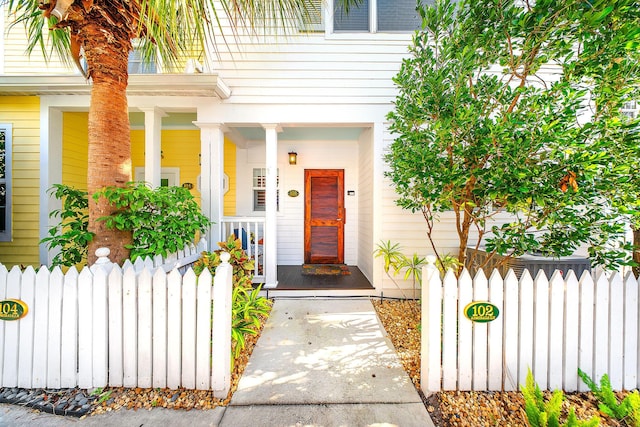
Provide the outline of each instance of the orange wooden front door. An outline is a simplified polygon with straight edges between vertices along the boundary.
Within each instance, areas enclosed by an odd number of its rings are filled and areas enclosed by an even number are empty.
[[[305,173],[305,208],[304,255],[305,263],[316,264],[344,264],[344,226],[345,220],[344,197],[344,169],[307,169]]]

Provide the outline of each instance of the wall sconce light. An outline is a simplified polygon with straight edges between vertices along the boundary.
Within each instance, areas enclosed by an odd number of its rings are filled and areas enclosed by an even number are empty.
[[[182,184],[182,187],[187,189],[189,190],[193,189],[194,185],[193,184],[189,182],[186,182]]]
[[[288,153],[288,160],[290,165],[296,165],[297,163],[297,153],[294,151],[292,151]]]

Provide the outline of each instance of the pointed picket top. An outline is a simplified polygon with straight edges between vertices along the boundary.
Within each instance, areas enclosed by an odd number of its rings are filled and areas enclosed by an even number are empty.
[[[555,270],[549,280],[550,284],[557,283],[559,282],[562,283],[564,282],[563,273],[559,270]],[[543,272],[544,273],[541,269],[539,272]],[[569,271],[572,272],[572,270]]]
[[[196,246],[196,247],[199,253],[200,252],[207,251],[208,247],[208,243],[205,237],[201,237],[201,238]]]
[[[540,283],[540,281],[544,281],[547,282],[549,281],[546,274],[545,273],[542,269],[540,269],[535,276],[534,280],[536,283]]]
[[[528,269],[524,269],[526,270],[523,270],[522,274],[519,280],[520,283],[529,283],[533,284],[533,278],[531,275],[531,274]]]
[[[593,287],[594,281],[591,272],[584,270],[580,276],[579,281],[581,287],[589,284]]]
[[[574,270],[572,269],[571,269],[565,274],[564,279],[566,282],[573,281],[578,281],[577,275],[576,275]]]
[[[634,285],[640,283],[633,273],[633,271],[629,270],[624,275],[623,281],[627,287],[628,286]]]
[[[149,269],[153,269],[154,265],[153,260],[149,255],[145,256],[143,260],[144,266],[144,267]]]
[[[97,278],[102,279],[103,277],[107,277],[108,273],[108,271],[104,268],[95,268],[97,269],[88,268],[88,271],[93,275],[94,279]],[[84,273],[84,270],[88,267],[86,267],[82,269]]]
[[[196,275],[192,268],[190,266],[185,273],[183,277],[183,281],[185,282],[188,281],[195,281],[196,279]],[[178,274],[180,274],[177,269],[173,269],[171,273],[172,275],[174,271],[175,272]]]
[[[208,268],[203,269],[203,270],[198,277],[198,284],[204,283],[208,283],[211,284],[212,282],[212,275]],[[195,273],[190,266],[188,270],[193,272],[194,275]]]
[[[474,280],[474,284],[479,283],[483,283],[487,282],[487,277],[483,269],[478,269],[473,279]]]
[[[188,245],[189,250],[189,254],[192,255],[197,254],[197,249],[194,243],[192,242],[191,241]]]
[[[141,257],[137,257],[133,263],[134,268],[136,272],[140,272],[144,267],[145,265],[144,261]]]
[[[452,269],[447,269],[447,270],[442,281],[445,285],[449,284],[451,286],[456,286],[457,284],[458,279]],[[441,275],[438,274],[434,275],[434,280],[440,280],[440,276]],[[467,271],[467,277],[471,278],[470,277]]]
[[[80,272],[79,275],[79,279],[80,279],[79,283],[83,283],[83,279],[87,281],[87,283],[91,283],[92,281],[93,274],[89,267],[85,266],[84,266]],[[104,270],[100,268],[96,270],[100,270],[104,271]]]
[[[619,272],[616,271],[611,274],[609,278],[609,283],[613,285],[614,283],[617,285],[622,283],[623,281],[622,277]]]
[[[75,266],[71,266],[68,270],[64,275],[65,276],[65,280],[69,279],[74,279],[78,277],[79,273],[76,268]]]
[[[36,280],[43,282],[41,283],[46,283],[51,274],[51,271],[45,266],[41,266],[38,270],[36,274]],[[2,274],[2,270],[0,267],[0,275]]]
[[[465,267],[464,267],[458,279],[458,281],[471,281],[471,276],[469,270]]]
[[[178,269],[174,269],[170,271],[168,275],[168,279],[171,280],[171,279],[180,281],[182,277]],[[192,270],[191,274],[195,276],[195,275]],[[188,269],[191,270],[191,268]]]
[[[608,274],[605,270],[601,269],[598,269],[595,276],[595,281],[593,282],[597,283],[608,282]]]
[[[152,270],[152,274],[154,282],[154,283],[158,280],[162,280],[162,278],[166,278],[167,277],[167,273],[161,268],[160,268],[157,267]]]
[[[126,271],[126,270],[134,268],[134,264],[128,259],[126,259],[123,263],[122,267],[122,271]]]
[[[498,269],[496,268],[494,268],[491,272],[491,273],[489,277],[489,282],[492,282],[498,280],[503,280],[503,278]],[[508,277],[508,272],[507,275]]]
[[[509,269],[504,277],[504,279],[505,283],[509,282],[510,283],[515,281],[517,284],[518,280],[517,276],[513,270],[514,269]]]
[[[0,264],[0,274],[4,274],[8,273],[8,271],[5,265],[1,263]]]
[[[121,277],[123,273],[123,268],[116,264],[114,264],[112,269],[109,272],[108,271],[110,279],[113,275],[113,277]]]
[[[60,266],[55,266],[51,271],[51,279],[49,280],[53,280],[54,278],[59,280],[60,279],[64,277],[64,274]]]
[[[21,275],[22,272],[19,266],[17,265],[15,265],[10,269],[9,274],[10,275],[15,275],[17,274]]]

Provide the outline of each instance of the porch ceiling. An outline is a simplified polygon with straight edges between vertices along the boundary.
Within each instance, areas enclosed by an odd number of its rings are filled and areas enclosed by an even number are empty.
[[[186,96],[228,98],[232,91],[214,72],[209,74],[134,74],[130,75],[126,94],[134,96]],[[22,96],[43,95],[90,95],[91,84],[80,75],[64,75],[48,76],[33,76],[3,76],[0,80],[0,95],[18,95]]]

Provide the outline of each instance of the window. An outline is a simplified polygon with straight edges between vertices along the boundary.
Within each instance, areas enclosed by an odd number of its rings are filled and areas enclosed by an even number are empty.
[[[418,30],[421,26],[421,20],[416,10],[416,0],[363,0],[361,4],[350,9],[348,14],[344,11],[343,7],[334,0],[335,7],[334,16],[334,32],[404,32]],[[372,15],[376,16],[375,21],[375,27],[371,21]]]
[[[324,32],[324,13],[323,0],[311,0],[308,2],[309,6],[309,12],[308,16],[303,17],[299,24],[298,29],[303,32]]]
[[[154,74],[158,72],[157,67],[155,62],[146,62],[143,60],[142,43],[136,40],[132,41],[133,50],[129,52],[128,65],[128,74]]]
[[[12,150],[12,125],[6,124],[0,124],[0,241],[11,241],[11,188],[12,180],[11,176],[12,162],[11,158]]]
[[[254,168],[253,171],[252,191],[253,193],[253,211],[266,211],[266,168]],[[277,190],[277,206],[279,210],[279,190]],[[278,172],[277,183],[276,185],[279,186],[279,170]]]

